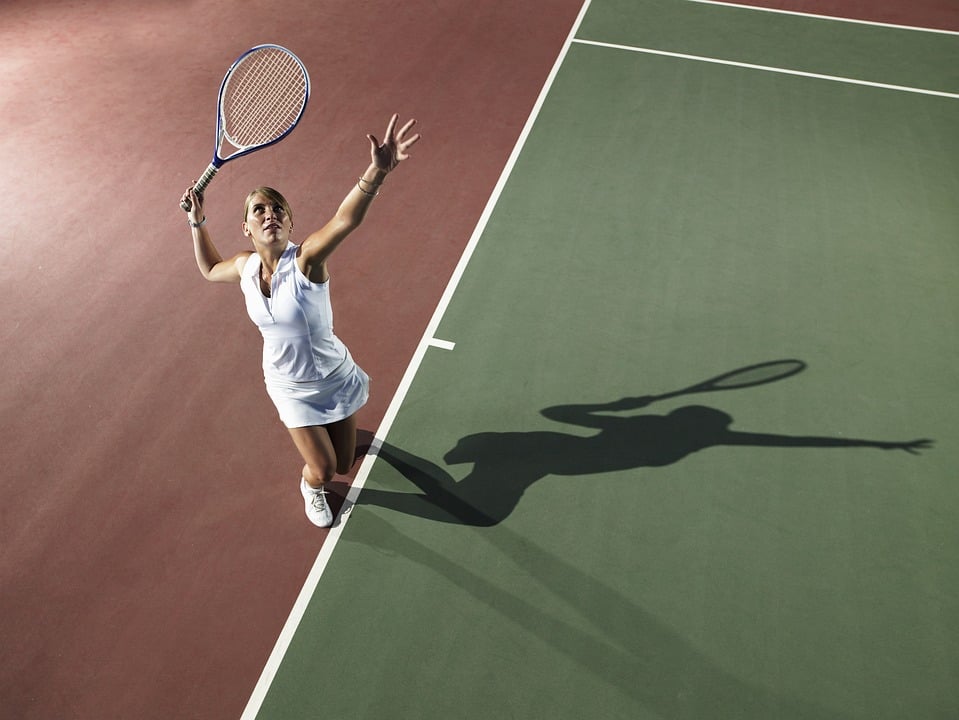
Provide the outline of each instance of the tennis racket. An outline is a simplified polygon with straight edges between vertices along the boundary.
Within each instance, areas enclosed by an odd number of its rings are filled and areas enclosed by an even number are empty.
[[[215,147],[212,161],[193,187],[197,193],[202,193],[212,180],[224,163],[279,142],[293,130],[303,116],[309,98],[310,82],[306,68],[299,58],[286,48],[271,43],[252,47],[236,59],[225,74],[219,90]],[[188,211],[191,205],[187,199],[180,206]]]

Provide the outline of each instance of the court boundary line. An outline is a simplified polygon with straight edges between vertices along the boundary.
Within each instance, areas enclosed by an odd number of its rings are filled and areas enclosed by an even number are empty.
[[[805,12],[728,2],[721,0],[686,0],[690,2],[721,7],[726,7],[802,17],[823,20],[866,25],[885,28],[952,35],[959,35],[959,31],[882,22]]]
[[[428,344],[433,347],[446,350],[451,351],[455,348],[455,343],[451,341],[444,340],[434,337],[429,340]]]
[[[694,61],[802,77],[904,92],[959,99],[959,94],[941,91],[869,81],[771,66],[766,66],[749,63],[668,51],[575,38],[573,42],[579,44],[599,47]]]
[[[591,0],[584,0],[579,12],[537,98],[495,186],[445,289],[377,430],[367,453],[355,477],[342,507],[329,531],[271,652],[241,716],[241,720],[255,720],[302,619],[312,599],[319,582],[375,462],[378,454],[419,369],[428,348],[435,345],[435,333],[447,309],[520,154],[590,5]]]

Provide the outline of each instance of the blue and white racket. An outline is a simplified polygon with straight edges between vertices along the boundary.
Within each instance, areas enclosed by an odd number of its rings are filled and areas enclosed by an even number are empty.
[[[224,163],[276,143],[288,135],[302,118],[309,98],[310,82],[306,68],[299,58],[286,48],[272,44],[264,44],[252,48],[237,58],[225,74],[219,90],[215,147],[212,161],[193,188],[198,193],[202,193]],[[181,205],[185,211],[190,209],[189,200]]]

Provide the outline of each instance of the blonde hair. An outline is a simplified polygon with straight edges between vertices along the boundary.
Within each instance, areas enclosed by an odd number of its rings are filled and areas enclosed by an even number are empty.
[[[243,220],[245,222],[254,196],[258,194],[264,196],[272,203],[278,204],[282,207],[292,223],[293,215],[291,207],[285,197],[278,191],[270,187],[262,186],[251,191],[248,195],[244,203]]]

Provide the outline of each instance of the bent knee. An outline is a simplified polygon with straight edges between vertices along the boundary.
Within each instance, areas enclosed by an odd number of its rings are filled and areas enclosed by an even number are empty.
[[[304,474],[309,476],[305,478],[309,484],[315,487],[329,483],[334,479],[337,470],[331,465],[319,465],[311,463],[306,466]]]

